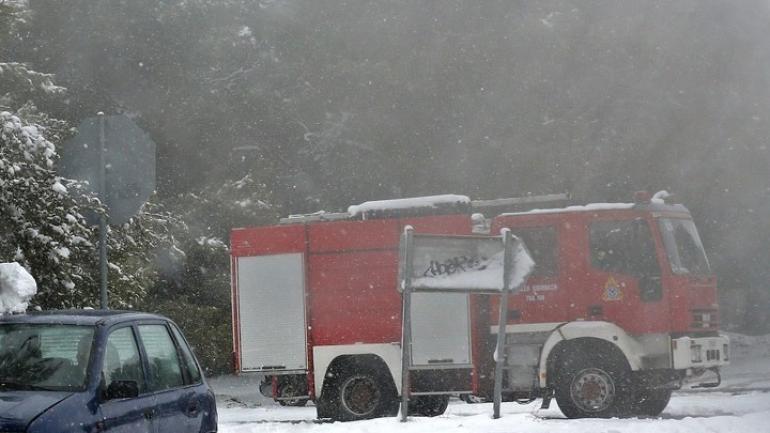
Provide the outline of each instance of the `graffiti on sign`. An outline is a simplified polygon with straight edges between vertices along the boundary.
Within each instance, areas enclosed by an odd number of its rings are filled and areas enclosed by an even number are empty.
[[[431,260],[422,275],[424,277],[451,275],[469,270],[483,270],[488,266],[484,263],[489,259],[487,257],[479,256],[468,256],[464,255],[462,256],[453,257],[442,261]]]

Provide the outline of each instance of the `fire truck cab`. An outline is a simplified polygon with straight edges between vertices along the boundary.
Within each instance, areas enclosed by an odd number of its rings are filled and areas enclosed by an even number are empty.
[[[443,413],[450,395],[461,395],[471,402],[492,398],[497,334],[503,329],[506,334],[504,400],[519,401],[543,397],[546,406],[554,397],[567,417],[655,416],[665,408],[673,390],[711,370],[717,379],[701,386],[718,385],[718,367],[728,363],[728,339],[718,333],[716,283],[690,213],[683,205],[666,203],[662,198],[639,194],[633,203],[575,206],[500,213],[501,205],[534,203],[531,198],[478,202],[459,195],[364,203],[339,214],[317,214],[285,219],[278,225],[233,230],[232,239],[234,358],[237,372],[259,372],[266,376],[260,391],[284,404],[301,405],[314,400],[320,417],[348,420],[395,414],[400,390],[401,297],[397,290],[399,233],[409,224],[418,233],[461,235],[476,233],[496,234],[505,227],[524,241],[537,265],[522,290],[509,298],[505,327],[498,325],[499,295],[425,294],[411,311],[418,321],[413,345],[427,367],[412,379],[411,391],[419,390],[413,412],[427,416]],[[487,220],[479,211],[498,215]]]
[[[716,381],[701,386],[718,385],[718,366],[728,363],[728,338],[719,335],[716,282],[690,213],[684,206],[639,194],[633,204],[597,204],[502,214],[491,220],[491,233],[507,227],[524,241],[536,263],[535,269],[522,291],[509,298],[506,332],[509,365],[507,389],[511,398],[518,399],[554,395],[562,411],[570,417],[640,415],[657,415],[665,408],[673,390],[679,388],[684,380],[699,376],[710,369],[716,373]],[[475,296],[472,303],[476,324],[487,323],[491,334],[498,333],[496,296]],[[491,338],[475,340],[478,365],[494,365],[489,356]],[[491,396],[491,383],[487,375],[480,375],[479,390],[481,395]]]

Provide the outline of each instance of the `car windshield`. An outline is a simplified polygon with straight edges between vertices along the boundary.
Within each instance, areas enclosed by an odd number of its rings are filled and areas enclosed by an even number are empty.
[[[83,389],[85,385],[87,368],[90,356],[94,330],[92,326],[84,326],[49,324],[2,324],[0,328],[0,391],[9,390],[76,390]]]
[[[677,274],[708,275],[712,272],[701,241],[696,228],[692,220],[686,219],[678,219],[662,218],[659,222],[667,255],[673,272]]]

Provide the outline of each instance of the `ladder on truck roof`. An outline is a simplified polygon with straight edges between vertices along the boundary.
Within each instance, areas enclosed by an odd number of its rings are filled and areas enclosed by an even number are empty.
[[[531,210],[536,207],[544,206],[551,207],[562,207],[567,204],[572,197],[567,193],[554,193],[556,194],[534,195],[519,197],[484,200],[475,200],[471,202],[473,210],[482,212],[486,211],[496,215],[500,213]]]
[[[309,214],[301,214],[289,215],[288,217],[280,218],[279,223],[283,225],[286,224],[302,224],[310,222],[337,221],[350,219],[350,214],[346,212],[342,213],[334,213],[321,211]]]
[[[540,207],[548,207],[550,208],[566,206],[571,198],[568,193],[558,193],[554,194],[538,195],[520,197],[485,200],[478,200],[472,201],[472,207],[475,213],[472,216],[472,230],[474,234],[489,234],[492,217],[509,212],[521,212],[530,210]]]
[[[501,213],[530,210],[538,206],[557,207],[563,207],[571,198],[568,193],[555,193],[557,194],[534,195],[519,197],[484,200],[474,200],[470,202],[470,206],[463,202],[443,203],[429,206],[425,205],[408,208],[388,209],[384,206],[380,209],[368,210],[357,215],[353,215],[349,212],[330,212],[320,211],[312,213],[291,215],[280,219],[279,223],[283,225],[288,224],[302,224],[306,223],[364,219],[374,219],[446,214],[451,213],[466,213],[473,212],[486,213],[490,215],[496,215]],[[404,199],[383,200],[381,203],[400,201]]]

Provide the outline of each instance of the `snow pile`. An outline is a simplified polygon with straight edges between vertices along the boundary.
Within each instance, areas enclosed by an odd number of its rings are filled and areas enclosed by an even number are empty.
[[[10,263],[0,263],[0,314],[17,313],[26,311],[29,301],[37,292],[37,285],[33,277],[19,263],[14,262]]]
[[[770,390],[770,335],[751,336],[734,333],[721,332],[730,338],[730,365],[721,369],[723,382],[722,388],[741,389],[761,389]]]
[[[651,203],[658,204],[665,204],[665,200],[672,196],[671,195],[668,191],[664,190],[661,190],[654,194],[652,198],[651,199]]]
[[[490,220],[485,217],[482,213],[475,213],[471,215],[472,229],[473,234],[490,234]]]
[[[353,205],[348,208],[348,213],[352,216],[356,216],[373,211],[400,210],[404,209],[425,208],[435,208],[443,205],[458,204],[466,204],[470,207],[471,201],[468,196],[447,194],[441,195],[389,200],[373,201],[365,202],[359,205]]]
[[[445,414],[434,418],[410,417],[406,424],[393,417],[354,422],[320,422],[315,419],[316,413],[315,407],[283,407],[272,404],[254,408],[232,407],[219,407],[219,431],[223,433],[405,433],[508,433],[512,432],[547,433],[688,433],[702,432],[719,433],[749,432],[754,433],[767,432],[767,418],[770,414],[770,393],[754,393],[743,395],[734,395],[722,393],[700,393],[689,395],[675,395],[661,418],[601,419],[565,420],[554,401],[549,409],[540,409],[541,400],[527,404],[503,403],[501,409],[502,417],[496,420],[491,417],[492,403],[472,404],[452,400]]]

